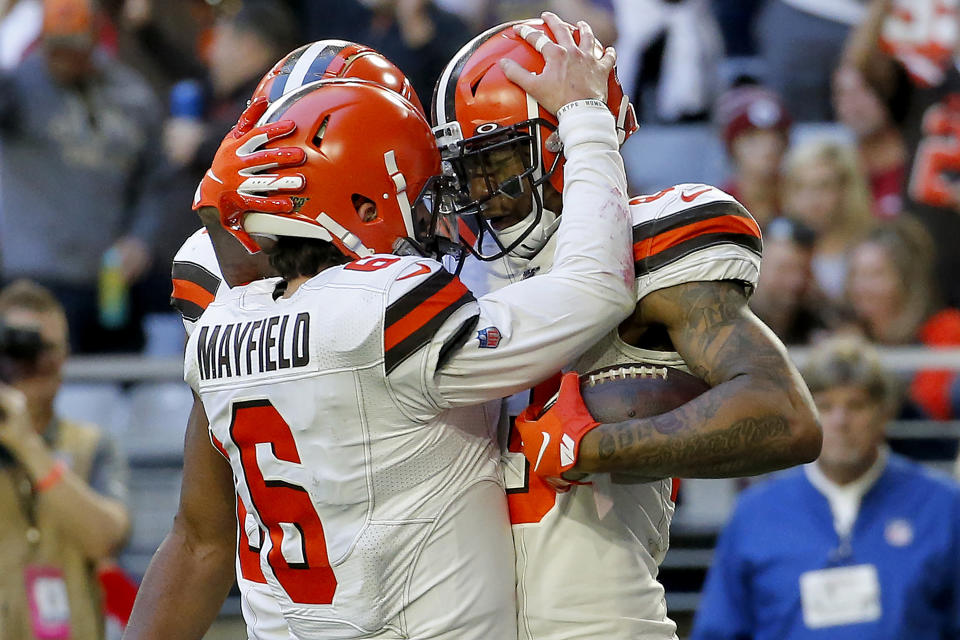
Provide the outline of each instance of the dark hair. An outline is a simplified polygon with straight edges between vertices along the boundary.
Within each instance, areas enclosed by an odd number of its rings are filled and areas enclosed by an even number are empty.
[[[300,276],[312,277],[328,267],[346,263],[351,260],[330,242],[312,238],[306,238],[290,236],[280,236],[275,244],[268,252],[270,264],[279,274],[285,282]]]
[[[299,41],[299,35],[294,15],[284,4],[275,0],[245,0],[239,10],[228,19],[236,29],[254,33],[276,51],[278,56],[292,49]]]

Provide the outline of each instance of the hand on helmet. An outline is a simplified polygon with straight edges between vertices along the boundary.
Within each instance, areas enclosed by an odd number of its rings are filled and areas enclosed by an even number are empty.
[[[300,166],[306,159],[305,151],[298,147],[263,148],[267,143],[290,135],[297,128],[292,121],[281,121],[260,126],[254,126],[269,106],[266,98],[260,97],[253,100],[240,117],[237,124],[224,138],[215,156],[212,166],[203,177],[194,199],[193,210],[209,206],[219,210],[221,224],[242,243],[245,248],[252,253],[259,251],[259,247],[242,228],[243,214],[250,211],[269,213],[291,213],[294,209],[293,200],[286,194],[299,192],[305,187],[305,179],[301,173],[264,173],[271,170]]]
[[[598,425],[584,404],[580,391],[580,381],[577,373],[571,372],[563,375],[556,401],[545,411],[539,406],[529,406],[517,418],[515,424],[521,435],[524,453],[531,465],[532,471],[543,478],[561,478],[564,472],[570,470],[576,465],[580,442],[584,436]]]
[[[607,97],[608,79],[616,61],[616,54],[612,47],[608,47],[598,59],[596,52],[596,41],[590,26],[581,20],[577,25],[580,35],[579,46],[575,41],[569,26],[552,13],[546,12],[541,15],[557,41],[552,41],[548,34],[527,25],[514,26],[515,31],[544,56],[545,66],[540,74],[530,73],[514,60],[502,59],[500,63],[506,77],[532,96],[545,109],[554,115],[564,105],[577,100],[596,99],[605,102]]]

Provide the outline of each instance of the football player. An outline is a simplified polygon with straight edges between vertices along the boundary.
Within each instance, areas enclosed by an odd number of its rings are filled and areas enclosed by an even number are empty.
[[[302,164],[301,150],[294,147],[267,150],[265,144],[291,134],[289,123],[273,123],[254,130],[255,124],[271,103],[309,83],[332,78],[356,78],[378,83],[399,93],[422,112],[422,106],[409,81],[401,71],[380,53],[366,46],[341,40],[321,40],[295,49],[279,61],[264,75],[251,98],[251,106],[241,117],[236,128],[228,134],[225,145],[232,147],[236,162],[230,175],[222,178],[238,181],[238,192],[230,196],[249,210],[268,206],[269,197],[254,194],[248,189],[256,187],[260,194],[265,193],[263,182],[270,181],[269,190],[295,195],[302,190],[302,180],[275,180],[265,171]],[[216,207],[200,207],[198,202],[197,209],[204,225],[185,241],[173,261],[171,303],[181,314],[188,337],[202,313],[220,291],[276,274],[264,253],[254,249],[252,253],[222,227]],[[248,624],[249,640],[286,639],[289,634],[284,619],[259,566],[259,537],[255,521],[238,498],[236,502],[238,523],[236,573],[241,599],[241,609]]]
[[[706,184],[682,184],[631,200],[637,302],[632,316],[569,366],[581,373],[616,364],[645,363],[685,368],[711,384],[713,389],[678,409],[652,419],[598,426],[583,406],[576,374],[566,374],[555,405],[537,421],[538,411],[529,411],[511,434],[503,462],[516,550],[519,637],[524,640],[599,638],[675,639],[675,625],[667,616],[663,588],[655,578],[666,551],[672,514],[671,477],[713,477],[751,475],[811,460],[819,453],[820,432],[810,397],[781,344],[751,313],[746,302],[758,275],[761,247],[760,230],[750,215],[734,198]],[[574,30],[550,13],[543,18],[495,27],[472,40],[452,59],[438,81],[431,108],[439,143],[469,193],[463,212],[473,215],[477,234],[460,276],[476,291],[494,290],[517,280],[534,283],[550,271],[557,241],[556,224],[570,211],[563,184],[570,179],[568,149],[556,138],[557,121],[518,85],[552,59],[574,35],[589,39],[589,26],[580,22]],[[615,117],[621,143],[637,127],[632,110],[612,72],[606,105]],[[575,471],[584,482],[559,493],[539,476],[554,478]]]
[[[233,549],[235,487],[258,527],[261,569],[295,638],[514,638],[516,633],[512,548],[489,411],[482,403],[531,385],[614,327],[634,306],[625,183],[612,117],[601,105],[614,53],[595,58],[587,41],[582,48],[565,46],[541,75],[527,79],[524,88],[559,116],[559,134],[566,146],[568,212],[557,233],[557,265],[551,275],[477,299],[431,257],[453,225],[434,182],[441,162],[428,124],[411,103],[375,83],[331,79],[303,87],[274,103],[257,124],[294,123],[283,144],[295,143],[307,159],[298,169],[306,185],[301,199],[268,198],[252,212],[235,201],[236,145],[227,143],[201,187],[201,201],[219,202],[222,225],[247,245],[263,242],[281,278],[261,280],[223,292],[204,312],[188,343],[185,376],[203,400],[188,436],[181,510],[146,577],[127,633],[131,637],[196,637],[211,620],[226,590]],[[197,428],[207,415],[216,452]]]

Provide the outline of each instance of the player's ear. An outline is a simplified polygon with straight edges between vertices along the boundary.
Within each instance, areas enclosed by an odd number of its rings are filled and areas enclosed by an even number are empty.
[[[358,214],[358,215],[363,222],[371,222],[376,220],[378,216],[376,204],[370,199],[359,194],[353,194],[352,197],[353,205]]]

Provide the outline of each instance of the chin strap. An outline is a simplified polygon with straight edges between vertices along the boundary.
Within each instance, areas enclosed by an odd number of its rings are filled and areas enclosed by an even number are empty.
[[[511,255],[527,260],[534,258],[545,246],[556,231],[560,223],[560,217],[548,210],[544,209],[538,222],[534,224],[535,213],[532,213],[518,223],[497,232],[498,239],[503,246],[511,246],[517,238],[523,236],[522,242],[510,251]],[[533,228],[529,227],[533,224]]]

